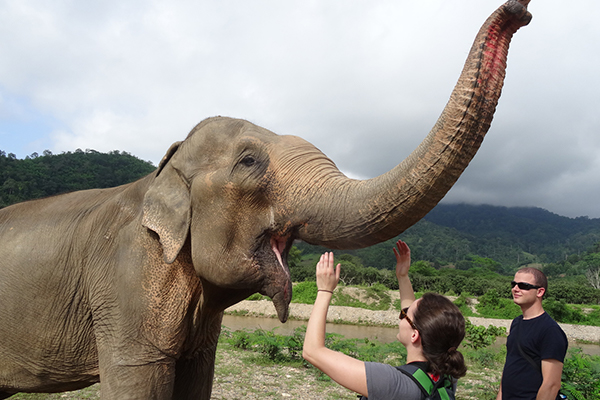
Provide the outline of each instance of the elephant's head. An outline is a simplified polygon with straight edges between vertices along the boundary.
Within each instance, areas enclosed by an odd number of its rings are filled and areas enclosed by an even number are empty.
[[[199,276],[217,287],[239,290],[244,293],[260,292],[272,298],[281,321],[285,321],[291,296],[291,284],[286,259],[291,243],[296,239],[337,249],[365,247],[394,237],[418,221],[438,203],[452,186],[475,154],[489,127],[499,98],[504,78],[508,47],[512,34],[532,19],[526,8],[528,0],[511,0],[499,8],[485,23],[478,34],[460,78],[444,111],[428,136],[410,156],[386,174],[366,181],[352,180],[343,175],[325,155],[308,142],[294,136],[280,136],[246,121],[219,117],[205,120],[195,127],[184,142],[173,145],[159,166],[155,180],[146,195],[144,206],[144,225],[159,235],[166,263],[173,262],[184,245],[189,234],[193,264]]]

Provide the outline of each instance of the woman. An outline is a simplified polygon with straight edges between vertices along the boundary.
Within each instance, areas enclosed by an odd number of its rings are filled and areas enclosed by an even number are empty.
[[[410,250],[407,244],[399,240],[394,251],[396,258],[396,275],[398,279],[402,311],[400,315],[398,339],[407,349],[407,364],[421,362],[421,366],[435,382],[441,374],[454,377],[454,387],[457,379],[465,375],[466,368],[462,354],[457,349],[465,335],[465,321],[457,306],[443,296],[428,292],[420,299],[415,301],[414,293],[408,274],[410,266]],[[325,347],[325,326],[328,307],[340,277],[340,263],[334,268],[333,253],[324,253],[316,267],[318,294],[308,324],[303,351],[303,357],[339,384],[372,400],[385,399],[421,399],[422,395],[418,385],[408,376],[387,364],[364,362]]]

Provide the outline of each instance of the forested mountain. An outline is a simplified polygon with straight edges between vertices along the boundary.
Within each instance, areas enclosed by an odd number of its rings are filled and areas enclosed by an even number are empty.
[[[113,151],[109,153],[102,153],[92,150],[70,152],[54,155],[50,151],[46,151],[40,156],[36,153],[23,159],[18,159],[12,154],[0,150],[0,208],[19,202],[32,199],[46,197],[72,191],[95,188],[104,188],[118,186],[138,179],[152,172],[155,168],[151,163],[143,161],[125,152]]]
[[[573,218],[563,217],[540,208],[500,207],[485,205],[476,206],[463,204],[457,205],[448,205],[440,204],[424,218],[437,225],[455,229],[462,234],[467,235],[482,256],[494,258],[502,258],[498,252],[498,246],[494,246],[493,242],[518,248],[526,254],[536,254],[541,262],[556,262],[564,259],[572,254],[579,254],[600,241],[600,219],[590,219],[586,217]]]
[[[600,219],[563,217],[539,208],[510,208],[506,207],[440,204],[418,223],[399,236],[411,246],[413,260],[427,260],[435,267],[451,265],[459,269],[467,270],[473,267],[484,266],[501,273],[511,274],[518,266],[534,262],[562,264],[566,268],[565,261],[575,265],[588,249],[600,242]],[[78,151],[54,155],[47,150],[41,156],[35,153],[23,159],[18,159],[13,155],[0,150],[0,208],[20,201],[49,196],[76,190],[117,186],[139,179],[156,169],[151,163],[143,161],[125,152],[100,153],[92,150]],[[381,269],[393,267],[395,260],[391,250],[397,238],[365,249],[342,252],[356,258],[363,266]],[[299,242],[296,246],[306,254],[320,252],[325,250]]]
[[[519,266],[531,263],[556,263],[582,255],[600,241],[600,219],[578,218],[563,217],[539,208],[513,208],[484,205],[479,206],[462,204],[457,205],[439,204],[422,220],[399,236],[410,245],[413,259],[430,261],[435,267],[453,265],[457,268],[466,270],[476,265],[490,264],[500,273],[511,274]],[[343,252],[358,257],[365,266],[370,266],[380,269],[394,267],[395,260],[391,250],[397,238],[363,249]],[[298,248],[307,252],[318,252],[323,250],[304,244],[298,244]]]

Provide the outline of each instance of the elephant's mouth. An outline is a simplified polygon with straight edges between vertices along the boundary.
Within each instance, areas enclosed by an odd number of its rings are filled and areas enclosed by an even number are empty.
[[[264,276],[263,286],[259,292],[264,295],[269,296],[273,302],[279,319],[282,323],[287,321],[290,301],[292,294],[292,286],[290,277],[290,273],[287,262],[287,257],[293,240],[290,235],[282,236],[274,234],[266,234],[262,242],[261,248],[257,253]]]

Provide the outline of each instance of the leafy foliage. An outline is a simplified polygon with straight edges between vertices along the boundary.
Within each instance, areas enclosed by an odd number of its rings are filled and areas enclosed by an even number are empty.
[[[267,359],[271,361],[276,361],[297,360],[301,359],[302,349],[306,327],[304,326],[295,329],[291,336],[275,334],[275,330],[269,330],[259,329],[252,331],[246,329],[242,330],[230,331],[226,329],[223,330],[220,339],[228,342],[234,347],[245,350],[253,350],[261,354]]]
[[[585,279],[571,278],[573,279],[559,279],[549,280],[548,291],[547,297],[573,304],[600,304],[600,290],[592,288]]]
[[[487,328],[480,326],[473,325],[467,317],[465,320],[465,338],[463,342],[464,346],[477,350],[487,347],[495,342],[497,337],[506,335],[506,329],[502,327],[498,327],[491,325]]]
[[[151,163],[143,161],[125,152],[113,151],[109,153],[102,153],[91,150],[78,150],[73,153],[69,152],[57,155],[47,151],[41,156],[34,153],[21,161],[12,155],[0,150],[0,208],[19,202],[84,189],[112,187],[128,183],[148,174],[156,169]]]
[[[305,282],[301,282],[295,285],[294,284],[291,303],[314,304],[318,289],[315,281],[307,281]]]
[[[474,313],[472,310],[471,305],[473,304],[473,300],[471,296],[468,292],[462,292],[460,296],[459,296],[454,300],[454,304],[457,305],[464,317],[474,316]]]
[[[306,330],[306,325],[295,329],[291,336],[279,335],[273,330],[257,329],[253,331],[249,330],[243,330],[231,331],[223,328],[220,340],[226,341],[237,348],[254,351],[271,361],[290,361],[300,359]],[[385,362],[400,366],[406,358],[406,350],[400,342],[382,343],[376,340],[362,339],[348,339],[338,334],[327,333],[325,341],[328,348],[359,359],[363,361]]]
[[[492,289],[487,292],[483,295],[479,297],[479,304],[475,306],[479,313],[488,317],[506,319],[514,319],[522,313],[520,308],[510,299],[500,297],[496,290]]]
[[[565,359],[562,378],[562,390],[568,393],[568,399],[600,399],[600,385],[597,383],[600,382],[600,356],[591,356],[582,354],[581,349],[577,349],[569,352],[570,356]]]

